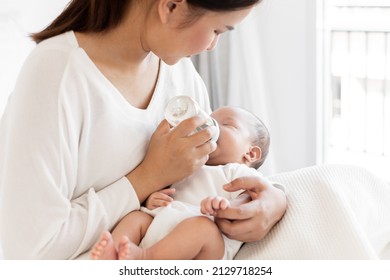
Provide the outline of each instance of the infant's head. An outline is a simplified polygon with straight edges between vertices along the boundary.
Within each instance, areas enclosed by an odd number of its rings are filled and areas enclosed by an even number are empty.
[[[210,115],[219,123],[220,135],[217,144],[217,148],[214,152],[210,154],[207,165],[223,165],[229,163],[243,163],[249,166],[257,169],[262,165],[269,151],[270,137],[268,130],[260,119],[250,112],[242,108],[226,106],[216,110]]]

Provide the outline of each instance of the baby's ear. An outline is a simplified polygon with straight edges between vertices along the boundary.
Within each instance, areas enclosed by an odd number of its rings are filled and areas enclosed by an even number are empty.
[[[248,163],[252,163],[257,161],[261,159],[262,155],[262,151],[260,147],[256,146],[251,146],[248,151],[244,156],[244,157]]]

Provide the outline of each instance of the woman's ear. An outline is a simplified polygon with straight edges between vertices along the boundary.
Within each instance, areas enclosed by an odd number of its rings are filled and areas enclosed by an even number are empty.
[[[252,146],[248,149],[250,150],[244,155],[245,160],[249,163],[252,163],[257,161],[261,159],[262,155],[262,151],[260,147],[256,146]]]
[[[186,0],[160,0],[158,6],[158,10],[162,23],[169,23],[171,20],[173,15],[175,15],[177,11],[183,8],[186,3]]]

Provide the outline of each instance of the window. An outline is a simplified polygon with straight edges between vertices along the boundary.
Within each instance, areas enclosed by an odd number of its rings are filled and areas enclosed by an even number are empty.
[[[323,91],[324,97],[323,117],[325,128],[323,135],[323,161],[329,163],[350,163],[363,166],[390,182],[390,19],[390,0],[384,0],[348,0],[335,0],[333,1],[323,1],[324,9],[323,19],[324,27],[323,61],[322,68],[324,87]]]

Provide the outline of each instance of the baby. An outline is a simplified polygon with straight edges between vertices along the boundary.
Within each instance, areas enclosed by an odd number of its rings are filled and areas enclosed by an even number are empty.
[[[269,132],[261,120],[251,113],[243,109],[234,107],[223,107],[214,111],[211,115],[218,123],[220,132],[216,150],[210,154],[206,165],[188,177],[168,188],[150,195],[141,211],[134,211],[125,216],[115,228],[112,233],[104,232],[100,240],[96,243],[91,252],[91,259],[232,259],[241,246],[242,242],[230,239],[223,235],[213,220],[213,216],[218,210],[242,204],[251,200],[250,195],[246,192],[240,191],[233,193],[225,191],[223,186],[237,178],[245,176],[260,176],[265,184],[271,184],[257,170],[263,163],[268,153],[270,141]]]

